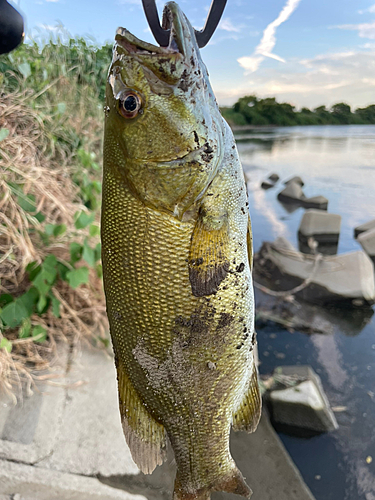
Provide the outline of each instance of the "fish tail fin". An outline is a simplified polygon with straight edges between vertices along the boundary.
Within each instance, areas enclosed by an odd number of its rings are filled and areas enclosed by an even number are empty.
[[[181,487],[177,477],[176,479],[173,500],[211,500],[211,493],[215,491],[221,491],[236,494],[245,498],[250,499],[252,491],[248,485],[247,485],[243,476],[237,467],[234,467],[229,473],[221,477],[208,487],[199,489],[195,491]]]

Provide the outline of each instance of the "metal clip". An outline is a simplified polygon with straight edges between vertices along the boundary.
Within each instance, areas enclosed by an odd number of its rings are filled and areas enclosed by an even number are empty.
[[[194,30],[199,48],[203,48],[208,43],[214,32],[220,20],[227,2],[227,0],[212,0],[212,1],[208,15],[204,28],[200,31]],[[170,30],[164,30],[161,26],[155,0],[142,0],[143,6],[148,23],[153,34],[160,46],[169,46]]]

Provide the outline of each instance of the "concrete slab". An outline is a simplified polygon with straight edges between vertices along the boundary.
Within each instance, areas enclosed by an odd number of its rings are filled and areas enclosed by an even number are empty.
[[[301,220],[298,232],[306,238],[312,236],[318,241],[327,242],[334,242],[338,240],[340,232],[341,222],[341,216],[337,214],[328,213],[322,210],[308,209],[304,214]]]
[[[48,470],[36,467],[3,460],[0,460],[0,492],[4,495],[11,495],[11,499],[28,500],[146,500],[144,496],[140,495],[133,495],[124,491],[120,491],[103,484],[96,478],[88,477]]]
[[[66,472],[88,475],[137,474],[138,470],[132,459],[123,435],[118,407],[116,375],[113,358],[104,352],[92,350],[84,350],[74,361],[68,375],[70,388],[67,389],[67,396],[58,437],[51,455],[38,463],[38,466]]]
[[[284,182],[284,185],[287,185],[291,183],[295,183],[301,186],[302,188],[304,185],[304,183],[300,176],[295,176],[291,178]]]
[[[371,259],[375,262],[375,229],[373,229],[365,232],[363,232],[359,234],[357,239],[358,241],[361,245],[364,251],[368,254]]]
[[[0,399],[0,458],[17,461],[29,464],[34,464],[49,455],[52,451],[60,430],[61,417],[65,402],[65,388],[66,380],[63,376],[66,370],[68,349],[67,345],[61,345],[59,356],[61,361],[60,366],[55,369],[62,374],[61,378],[55,379],[55,386],[44,383],[38,384],[31,397],[26,397],[15,406],[4,395]]]
[[[370,230],[375,229],[375,219],[374,219],[358,226],[354,229],[354,237],[357,238],[359,234]]]

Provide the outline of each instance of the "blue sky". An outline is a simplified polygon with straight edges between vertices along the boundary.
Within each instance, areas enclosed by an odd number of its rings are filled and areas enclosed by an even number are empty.
[[[298,107],[305,106],[312,108],[323,104],[330,105],[336,102],[344,101],[355,107],[375,103],[375,0],[228,0],[222,21],[208,46],[201,51],[209,71],[213,88],[220,104],[232,104],[242,95],[256,93],[259,97],[275,96],[280,100],[290,102]],[[61,22],[72,35],[86,35],[95,38],[98,42],[111,41],[118,26],[124,26],[141,39],[153,41],[139,0],[15,0],[26,19],[27,33],[36,37],[41,29],[52,29]],[[179,0],[179,4],[195,27],[202,28],[211,0]],[[160,13],[164,2],[158,1]]]

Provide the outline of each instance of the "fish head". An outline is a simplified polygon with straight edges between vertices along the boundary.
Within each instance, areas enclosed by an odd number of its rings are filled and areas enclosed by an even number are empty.
[[[106,95],[106,112],[104,157],[108,147],[116,150],[116,163],[111,166],[126,178],[139,198],[148,205],[171,212],[180,217],[193,202],[201,196],[216,172],[222,153],[223,122],[210,84],[206,68],[201,58],[194,31],[186,17],[176,3],[170,2],[165,5],[162,28],[171,30],[168,47],[161,47],[142,41],[123,28],[117,30],[112,63],[109,70]]]

